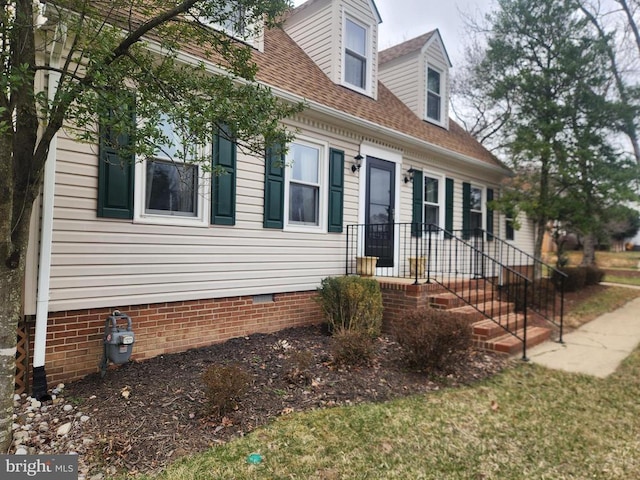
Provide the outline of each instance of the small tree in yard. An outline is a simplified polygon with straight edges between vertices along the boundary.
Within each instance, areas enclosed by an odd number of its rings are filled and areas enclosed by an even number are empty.
[[[63,127],[77,139],[97,144],[98,124],[111,133],[108,138],[117,146],[117,138],[126,135],[130,140],[127,147],[129,155],[148,156],[154,153],[156,145],[170,142],[162,132],[162,123],[171,122],[185,140],[183,149],[176,148],[175,159],[201,164],[203,168],[210,164],[210,155],[198,154],[193,146],[207,144],[222,125],[226,135],[246,151],[262,154],[267,144],[285,144],[291,137],[279,120],[299,111],[303,106],[283,103],[254,81],[256,72],[250,47],[229,37],[211,25],[225,25],[238,33],[257,33],[258,24],[272,26],[289,6],[289,0],[191,0],[168,2],[164,0],[60,0],[43,5],[32,0],[17,0],[0,5],[0,246],[0,439],[0,450],[7,451],[11,438],[11,417],[15,370],[16,328],[22,313],[26,250],[33,202],[39,193],[45,163],[52,140]],[[203,62],[186,63],[179,61],[179,51],[187,45],[222,67],[224,74],[207,71]],[[51,75],[58,76],[57,88],[46,90],[37,87]],[[136,126],[130,121],[134,112],[138,121]]]
[[[638,175],[633,157],[619,148],[613,141],[628,123],[629,105],[616,100],[611,91],[612,78],[608,67],[611,50],[611,37],[596,30],[576,0],[498,0],[496,11],[487,17],[486,53],[476,58],[473,68],[473,88],[467,96],[480,97],[483,101],[474,100],[474,104],[481,107],[484,128],[478,130],[478,137],[496,144],[517,174],[509,191],[494,203],[500,211],[515,207],[536,224],[535,254],[540,257],[544,234],[550,221],[571,222],[585,239],[585,255],[582,263],[589,266],[594,260],[593,249],[595,236],[604,223],[606,209],[634,197],[630,185]]]

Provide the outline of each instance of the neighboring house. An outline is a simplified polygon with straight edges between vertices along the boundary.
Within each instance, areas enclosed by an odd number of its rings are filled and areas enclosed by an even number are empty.
[[[102,354],[102,336],[106,317],[116,308],[131,316],[136,337],[133,358],[139,360],[166,353],[209,345],[229,338],[318,322],[322,317],[313,297],[323,277],[345,274],[348,226],[371,223],[432,223],[448,230],[481,228],[503,238],[511,236],[514,245],[531,252],[534,232],[528,227],[514,233],[505,219],[487,209],[487,202],[496,196],[508,170],[448,116],[450,61],[438,30],[378,53],[377,48],[380,16],[372,0],[310,0],[292,12],[282,29],[268,30],[255,43],[258,78],[282,98],[306,102],[308,109],[285,123],[301,132],[290,146],[284,169],[279,158],[246,156],[222,139],[213,143],[212,156],[229,173],[209,181],[183,167],[181,173],[193,179],[189,186],[171,184],[177,167],[160,159],[140,161],[123,171],[105,161],[117,153],[75,142],[60,131],[53,154],[56,174],[47,173],[54,190],[50,232],[35,207],[26,287],[25,316],[45,318],[46,334],[36,335],[36,366],[44,360],[50,381],[74,379],[96,371]],[[399,245],[392,242],[380,266],[397,269]],[[43,268],[43,253],[50,249],[50,269]],[[42,290],[36,300],[37,282]]]

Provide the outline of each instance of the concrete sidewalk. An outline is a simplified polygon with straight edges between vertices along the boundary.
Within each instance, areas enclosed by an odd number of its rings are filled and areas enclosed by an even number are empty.
[[[531,348],[527,351],[527,355],[531,361],[549,368],[591,375],[602,378],[606,377],[615,371],[620,364],[640,343],[640,297],[619,309],[601,316],[573,331],[564,335],[564,345],[551,341]]]

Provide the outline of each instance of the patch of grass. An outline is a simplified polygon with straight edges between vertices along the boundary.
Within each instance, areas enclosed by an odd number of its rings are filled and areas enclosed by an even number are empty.
[[[633,289],[622,287],[609,287],[585,299],[576,305],[571,307],[571,311],[564,316],[564,326],[571,328],[576,328],[583,324],[588,322],[601,315],[621,307],[628,302],[636,298],[640,297],[640,290]]]
[[[600,251],[596,253],[596,263],[599,268],[620,268],[637,270],[640,259],[640,252],[612,252]],[[581,251],[564,252],[569,261],[568,266],[578,266],[582,260],[583,255]],[[556,255],[552,253],[544,254],[545,261],[553,265],[556,263]]]
[[[315,411],[283,417],[245,437],[176,463],[160,475],[148,478],[183,480],[206,478],[261,479],[486,479],[607,479],[640,478],[640,435],[640,379],[640,352],[635,352],[612,377],[602,379],[550,370],[534,365],[521,363],[488,381],[475,386],[407,398],[391,402]],[[257,465],[247,464],[247,456],[254,452],[260,453],[265,460]]]
[[[608,282],[615,283],[640,286],[640,277],[632,277],[618,276],[606,274],[604,281]]]

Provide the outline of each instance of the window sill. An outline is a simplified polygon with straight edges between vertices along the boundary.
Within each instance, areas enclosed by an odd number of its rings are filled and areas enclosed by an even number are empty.
[[[301,233],[323,234],[327,233],[327,229],[321,226],[313,226],[309,225],[309,226],[304,225],[292,224],[286,224],[282,230],[286,232]]]
[[[438,121],[429,117],[427,117],[423,119],[425,121],[432,124],[442,128],[444,129],[448,129],[443,121]]]
[[[189,217],[173,216],[151,215],[141,215],[134,218],[133,222],[140,224],[163,225],[170,226],[197,227],[204,228],[209,226],[208,222],[201,218]]]

